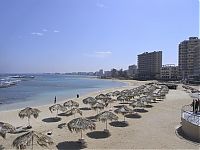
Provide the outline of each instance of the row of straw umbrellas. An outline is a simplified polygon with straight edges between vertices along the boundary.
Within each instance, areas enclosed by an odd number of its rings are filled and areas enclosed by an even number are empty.
[[[104,94],[100,94],[95,97],[88,97],[82,100],[83,103],[90,106],[90,108],[95,110],[97,113],[94,120],[103,121],[106,125],[104,132],[109,132],[107,125],[108,121],[115,121],[119,118],[116,114],[122,114],[124,118],[123,122],[126,123],[125,118],[125,114],[131,114],[135,113],[133,109],[129,108],[125,103],[134,108],[137,107],[144,109],[146,104],[150,104],[158,99],[164,99],[169,90],[167,86],[161,85],[163,86],[159,86],[155,83],[151,84],[147,84],[132,89],[128,89],[120,91],[115,91]],[[75,114],[77,113],[82,116],[82,112],[79,108],[79,103],[73,100],[69,100],[62,105],[60,104],[55,104],[49,107],[50,112],[56,112],[55,118],[59,117],[58,116],[58,110],[66,114],[74,114],[74,119],[68,122],[67,126],[70,132],[81,132],[81,139],[78,140],[84,145],[86,143],[83,139],[83,131],[88,129],[92,130],[96,130],[96,125],[94,121],[85,117],[81,117],[75,118]],[[33,145],[34,140],[41,146],[45,146],[47,147],[53,143],[52,138],[44,134],[31,130],[30,120],[31,116],[35,118],[39,117],[40,110],[35,108],[27,107],[19,112],[19,117],[23,119],[23,118],[28,117],[28,126],[25,128],[23,128],[23,132],[28,132],[16,138],[13,142],[13,146],[19,149],[24,149],[28,146]],[[0,122],[0,134],[4,138],[6,137],[6,133],[16,133],[16,128],[13,126],[7,123]],[[106,111],[100,112],[106,107],[111,107],[111,103],[115,103],[116,102],[124,103],[120,107],[115,110],[113,112],[111,108],[108,110],[110,111]]]

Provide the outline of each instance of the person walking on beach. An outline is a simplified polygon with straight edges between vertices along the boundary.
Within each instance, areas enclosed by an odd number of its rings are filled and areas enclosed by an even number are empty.
[[[79,98],[79,94],[77,94],[77,98]]]
[[[55,95],[54,104],[56,104],[56,97]]]

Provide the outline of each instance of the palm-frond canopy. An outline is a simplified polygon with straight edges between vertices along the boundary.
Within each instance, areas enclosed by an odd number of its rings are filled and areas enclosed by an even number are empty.
[[[92,109],[96,110],[99,109],[101,110],[104,109],[104,104],[100,103],[101,102],[96,102],[96,103],[92,105]]]
[[[106,93],[106,96],[111,97],[113,92],[108,92],[110,93]]]
[[[42,112],[40,110],[35,108],[28,107],[20,111],[18,115],[19,115],[19,117],[23,119],[24,117],[28,117],[29,119],[31,116],[31,115],[35,118],[37,118],[38,117],[40,112]]]
[[[26,146],[30,145],[31,141],[33,144],[33,140],[37,140],[36,141],[40,146],[44,147],[48,147],[48,146],[53,144],[53,140],[49,137],[48,136],[38,132],[34,131],[30,131],[30,132],[24,134],[18,137],[14,140],[12,145],[14,146],[12,147],[15,147],[19,149],[23,149],[27,147]]]
[[[119,96],[120,95],[120,91],[114,91],[112,94],[112,96]]]
[[[71,100],[70,100],[66,102],[62,105],[69,108],[74,107],[79,107],[79,103],[75,101]]]
[[[88,98],[83,99],[83,103],[85,104],[89,104],[92,105],[92,104],[96,103],[97,100],[95,98],[91,97],[86,97]]]
[[[49,109],[51,113],[54,111],[58,111],[59,110],[63,112],[66,111],[66,108],[60,104],[56,104],[51,106],[50,105]]]
[[[139,99],[136,103],[136,107],[145,107],[144,101]]]
[[[133,110],[124,105],[121,106],[121,107],[115,110],[115,113],[124,115],[129,113],[133,113]]]
[[[15,127],[8,123],[0,122],[0,137],[1,135],[4,139],[6,137],[6,133],[14,133],[16,131]]]
[[[118,116],[113,113],[109,111],[105,111],[103,112],[102,112],[96,115],[95,118],[100,121],[105,122],[108,120],[112,121],[113,120],[118,120]]]
[[[76,132],[80,132],[80,131],[89,129],[91,130],[95,130],[96,126],[96,124],[92,121],[88,119],[84,118],[77,118],[72,120],[66,125],[68,125],[68,129],[72,132],[74,131]]]
[[[129,98],[126,96],[118,96],[117,99],[119,101],[129,101]]]
[[[95,99],[99,100],[104,99],[109,97],[104,94],[100,94],[96,96]]]
[[[74,114],[79,113],[82,117],[82,111],[80,109],[76,108],[73,108],[65,112],[67,114]]]

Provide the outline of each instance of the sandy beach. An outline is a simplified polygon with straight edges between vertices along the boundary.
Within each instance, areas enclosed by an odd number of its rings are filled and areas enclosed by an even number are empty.
[[[139,113],[141,116],[141,118],[135,118],[127,117],[126,120],[130,124],[126,127],[116,127],[109,125],[108,126],[111,136],[107,138],[98,139],[98,137],[94,138],[87,136],[86,134],[94,131],[87,130],[83,132],[83,137],[87,143],[87,148],[90,149],[199,149],[199,145],[195,143],[190,142],[177,136],[175,132],[177,127],[180,126],[181,107],[188,104],[192,103],[192,98],[183,89],[181,85],[179,85],[177,90],[170,90],[165,99],[157,103],[153,103],[153,108],[145,108],[148,112],[143,113]],[[62,118],[60,122],[49,122],[47,119],[53,117],[57,114],[49,112],[49,106],[53,105],[53,101],[52,104],[37,107],[41,112],[37,119],[31,118],[31,123],[33,130],[45,133],[52,131],[51,137],[53,138],[54,144],[48,148],[51,149],[78,149],[75,142],[80,138],[80,133],[71,133],[67,127],[62,129],[58,128],[58,124],[67,123],[73,119],[74,119],[74,116],[58,116]],[[90,106],[82,103],[83,99],[90,96],[94,97],[101,93],[107,93],[116,90],[130,89],[135,87],[146,83],[148,81],[123,81],[129,84],[123,87],[104,90],[91,93],[72,99],[79,102],[81,108]],[[0,121],[9,123],[15,126],[27,126],[27,118],[21,119],[18,116],[19,110],[14,110],[10,111],[0,111]],[[0,147],[7,149],[13,149],[12,144],[13,140],[17,137],[24,133],[16,134],[11,134],[7,133],[6,139],[0,138]],[[96,115],[96,111],[92,110],[83,110],[83,117],[87,117]],[[96,131],[103,131],[105,127],[105,124],[101,122],[96,122]],[[115,109],[114,106],[119,105],[119,101],[112,104],[113,111]],[[35,144],[34,145],[34,149],[43,149],[43,148]],[[123,115],[119,115],[119,120],[123,120]],[[108,107],[103,110],[109,110],[110,107]],[[76,114],[76,118],[80,116],[79,114]],[[62,104],[68,100],[63,100]]]

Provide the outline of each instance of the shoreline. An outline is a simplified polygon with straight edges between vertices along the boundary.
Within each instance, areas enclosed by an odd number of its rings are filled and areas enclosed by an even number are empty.
[[[8,107],[8,109],[6,110],[0,109],[0,112],[17,111],[24,108],[25,107],[16,108],[14,107],[19,107],[20,104],[25,105],[27,105],[27,107],[34,107],[34,108],[46,106],[46,107],[54,104],[50,102],[46,104],[32,104],[35,102],[32,100],[29,101],[21,102],[14,103],[8,104],[3,105],[6,107]],[[120,82],[126,84],[126,85],[115,87],[105,88],[94,90],[96,91],[88,92],[84,93],[80,98],[85,97],[87,97],[87,95],[93,95],[95,94],[104,92],[114,90],[116,88],[118,89],[127,87],[133,85],[130,83],[136,80],[131,81],[133,80],[126,80],[110,79],[104,79],[107,80],[111,81]],[[73,97],[65,98],[65,99],[63,98],[56,103],[63,103],[70,99],[76,100],[76,98],[74,95]],[[94,78],[89,78],[92,79]],[[101,80],[103,79],[98,79]],[[16,105],[18,106],[15,106]]]
[[[108,126],[111,136],[107,138],[98,139],[87,136],[88,133],[93,133],[93,131],[87,130],[83,132],[83,136],[87,143],[89,149],[148,149],[184,149],[198,149],[199,146],[178,137],[175,133],[177,126],[180,125],[180,110],[182,106],[191,103],[192,99],[189,94],[184,91],[180,84],[177,90],[170,90],[169,93],[164,100],[153,104],[153,108],[144,108],[148,111],[145,113],[139,113],[141,116],[141,118],[125,118],[129,125],[126,127],[114,127],[109,122]],[[61,121],[55,122],[46,122],[45,119],[47,120],[53,117],[57,114],[55,112],[51,113],[48,108],[51,104],[50,104],[37,107],[41,112],[36,120],[32,116],[30,121],[33,130],[46,134],[48,132],[52,132],[51,138],[52,137],[55,144],[49,147],[51,149],[64,149],[64,147],[69,148],[75,142],[80,138],[80,133],[72,133],[66,128],[61,129],[57,126],[63,123],[67,123],[73,119],[74,119],[74,116],[57,116],[61,118]],[[79,107],[82,108],[88,107],[88,105],[83,104],[82,99],[89,96],[94,97],[98,94],[102,93],[106,93],[115,90],[120,90],[132,88],[146,83],[148,82],[134,81],[131,80],[129,85],[121,87],[116,87],[102,90],[86,94],[72,100],[79,102]],[[0,114],[0,121],[10,123],[16,127],[21,126],[27,126],[27,118],[21,120],[18,116],[19,109],[15,110],[9,111],[2,111]],[[8,132],[6,140],[0,137],[0,142],[2,146],[6,149],[13,149],[12,144],[13,140],[20,135],[25,133],[15,134],[9,134]],[[82,110],[83,116],[81,117],[88,117],[93,116],[97,114],[97,112],[93,110]],[[96,126],[96,130],[97,132],[101,131],[105,128],[105,124],[100,122],[95,122]],[[116,110],[115,106],[120,104],[117,102],[111,103],[112,111]],[[35,144],[34,145],[34,149],[41,149],[43,148]],[[123,120],[123,116],[118,114],[119,121]],[[109,111],[110,107],[103,110],[105,111]],[[80,115],[76,114],[76,117],[80,117]],[[65,101],[59,101],[61,104]],[[72,142],[71,145],[67,142]]]

